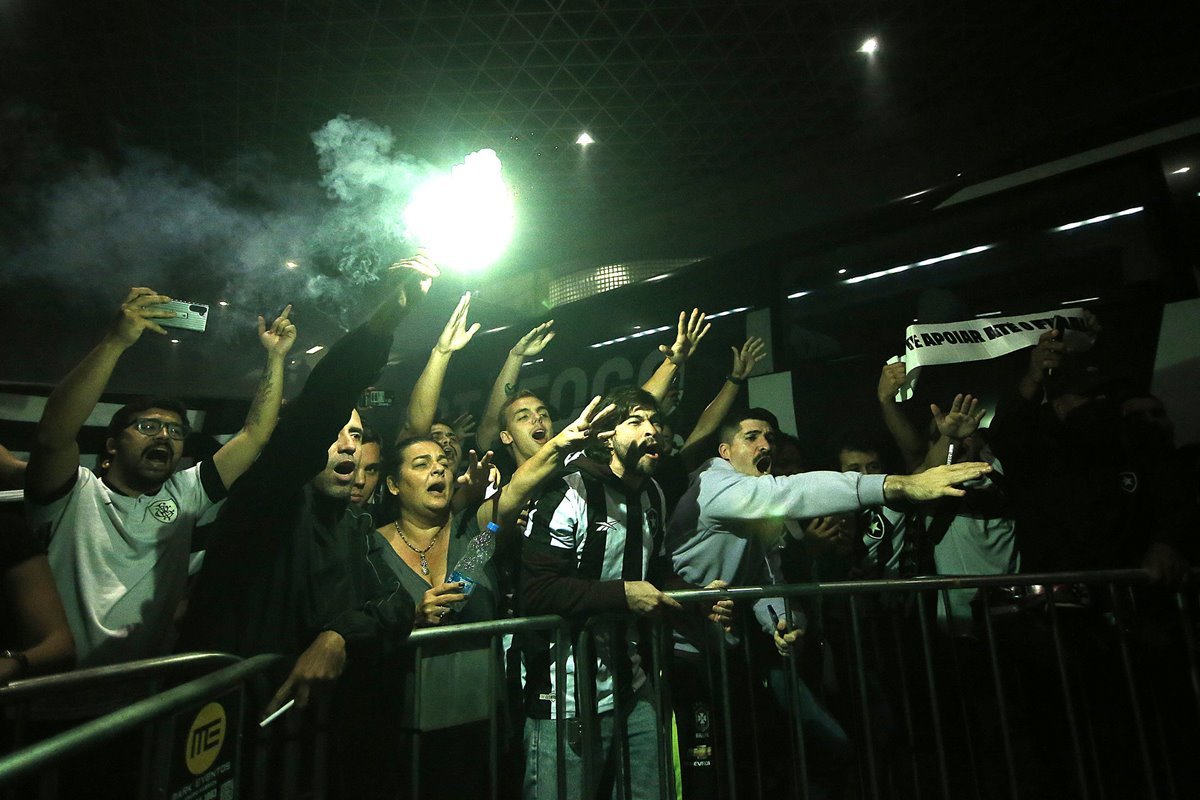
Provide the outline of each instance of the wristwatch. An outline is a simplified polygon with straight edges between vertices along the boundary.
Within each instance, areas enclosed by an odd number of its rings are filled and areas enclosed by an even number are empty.
[[[0,652],[0,659],[11,659],[17,662],[18,670],[13,678],[19,678],[25,675],[28,670],[29,666],[28,658],[24,652],[5,649]]]

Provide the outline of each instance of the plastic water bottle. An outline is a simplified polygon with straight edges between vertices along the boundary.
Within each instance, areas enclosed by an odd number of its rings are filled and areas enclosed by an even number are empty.
[[[463,582],[462,592],[466,598],[456,606],[455,611],[461,613],[477,583],[481,579],[487,564],[495,550],[497,537],[501,529],[497,523],[489,522],[484,530],[474,537],[446,580],[448,583]]]

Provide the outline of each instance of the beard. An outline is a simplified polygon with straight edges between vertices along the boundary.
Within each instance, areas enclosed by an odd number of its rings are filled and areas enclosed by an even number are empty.
[[[631,443],[623,446],[614,442],[614,454],[627,475],[635,475],[643,477],[651,477],[657,470],[661,456],[655,457],[648,454],[639,443]]]

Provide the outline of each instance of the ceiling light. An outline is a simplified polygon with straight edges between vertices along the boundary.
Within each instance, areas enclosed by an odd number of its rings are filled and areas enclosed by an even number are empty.
[[[228,302],[224,300],[220,300],[219,302],[218,300],[218,305],[223,307],[227,307],[229,304]]]
[[[1190,172],[1190,166],[1184,166],[1171,172],[1171,174],[1184,174]]]
[[[507,330],[509,326],[499,326],[483,331],[484,334],[488,334],[502,331]]]
[[[321,345],[315,345],[304,352],[311,355],[319,352],[325,348]]]
[[[979,318],[984,317],[995,316],[1000,315],[1004,312],[1000,311],[990,311],[976,314],[975,317]]]
[[[291,260],[285,261],[285,266],[290,269],[294,269],[299,266],[297,262]]]
[[[912,199],[927,193],[932,189],[925,189],[904,196],[899,199],[903,200]]]
[[[529,366],[540,363],[544,362],[544,358],[539,358],[534,360],[523,362],[522,366]]]
[[[646,279],[645,282],[657,282],[670,277],[671,273],[662,273]]]
[[[1068,300],[1060,302],[1060,305],[1070,305],[1089,302],[1096,301],[1100,299],[1099,295],[1094,297],[1082,298],[1078,299]]]
[[[172,339],[169,341],[173,344],[177,344],[180,343],[180,340],[178,339]]]
[[[811,294],[811,291],[800,291],[788,295],[786,299],[797,299]]]
[[[577,139],[575,143],[585,147],[591,144],[595,141],[587,132],[583,132]]]
[[[870,37],[863,42],[858,50],[858,52],[870,55],[876,53],[879,47],[879,43],[877,37]]]
[[[857,276],[844,280],[844,284],[854,284],[904,272],[914,268],[928,266],[934,264],[957,259],[965,256],[974,254],[994,248],[994,244],[976,246],[962,251],[957,251],[934,257],[929,258],[916,262],[870,273],[865,275]]]
[[[1069,223],[1051,229],[1055,232],[1059,232],[1066,231],[1085,226],[1104,222],[1119,217],[1126,216],[1138,213],[1144,210],[1141,206],[1124,209],[1122,211],[1101,215],[1087,219]]]
[[[847,270],[846,268],[840,268],[837,272],[838,275],[846,274]]]

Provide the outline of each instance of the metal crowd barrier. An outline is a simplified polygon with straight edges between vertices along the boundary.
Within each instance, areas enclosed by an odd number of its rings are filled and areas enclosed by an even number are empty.
[[[1145,571],[1125,570],[1024,575],[941,577],[733,588],[669,593],[684,605],[706,607],[718,599],[734,599],[740,616],[736,647],[710,622],[700,673],[707,675],[711,751],[676,745],[672,674],[678,666],[670,617],[650,617],[643,664],[656,714],[655,740],[660,768],[656,787],[637,784],[620,701],[612,718],[612,751],[605,756],[596,711],[594,664],[624,626],[639,624],[626,615],[577,620],[548,616],[439,627],[413,631],[410,642],[418,662],[433,646],[465,639],[486,637],[490,654],[486,677],[491,693],[487,762],[489,797],[504,797],[501,754],[514,750],[502,727],[504,637],[536,631],[551,633],[556,643],[556,686],[565,685],[567,642],[572,644],[583,740],[577,743],[588,798],[608,779],[616,798],[675,797],[913,798],[1186,797],[1195,789],[1200,737],[1200,673],[1197,666],[1195,581],[1182,589],[1149,588]],[[160,694],[0,760],[0,785],[218,693],[269,666],[275,656],[259,656]],[[783,597],[785,616],[806,605],[809,631],[786,658],[755,645],[770,641],[747,616],[754,600]],[[557,797],[568,798],[566,701],[561,691],[554,696]],[[435,797],[447,788],[422,784],[422,737],[414,735],[410,752],[397,754],[411,763],[409,798]],[[979,590],[969,631],[950,625],[951,591]],[[712,784],[682,795],[682,774],[707,757]],[[612,669],[617,698],[630,694],[621,670]],[[846,762],[826,759],[830,741],[844,745]],[[419,707],[421,670],[415,669],[413,694]],[[295,797],[294,787],[282,787],[273,797]],[[483,754],[463,753],[472,765]]]

